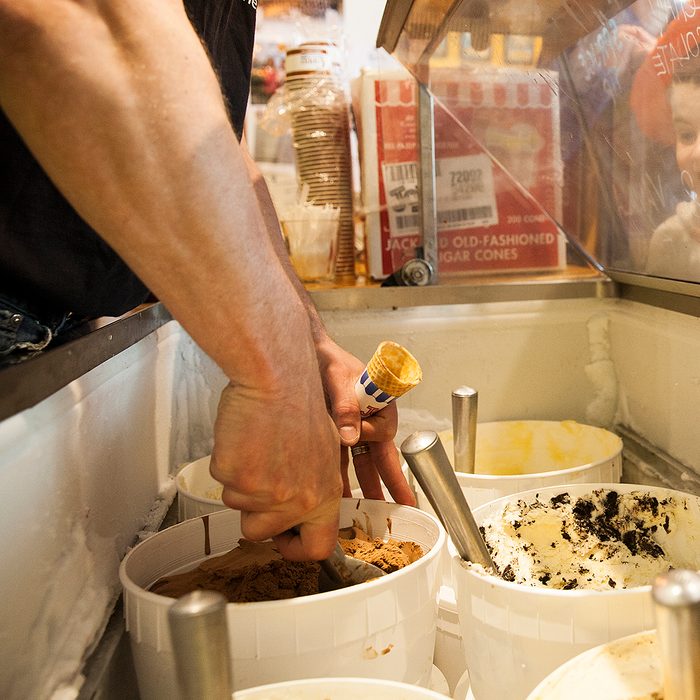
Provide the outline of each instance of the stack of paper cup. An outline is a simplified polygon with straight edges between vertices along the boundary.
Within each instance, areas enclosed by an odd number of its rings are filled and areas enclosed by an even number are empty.
[[[354,278],[355,262],[352,175],[350,136],[349,107],[341,76],[338,47],[329,43],[318,42],[302,44],[287,51],[285,64],[286,76],[285,87],[292,126],[298,176],[302,185],[307,184],[309,188],[309,201],[315,204],[328,204],[340,209],[340,217],[335,269],[336,279]]]
[[[383,341],[378,347],[355,385],[356,396],[360,405],[361,416],[367,417],[380,410],[418,384],[422,379],[422,371],[417,361],[408,350],[391,341]]]

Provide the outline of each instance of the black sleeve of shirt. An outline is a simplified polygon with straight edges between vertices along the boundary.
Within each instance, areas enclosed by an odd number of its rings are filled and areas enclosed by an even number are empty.
[[[201,38],[206,47],[213,65],[220,79],[222,90],[233,126],[240,140],[249,95],[255,27],[257,0],[185,0],[185,6],[193,26]]]
[[[148,299],[148,290],[104,240],[79,216],[39,165],[5,115],[0,110],[0,294],[22,302],[38,316],[71,312],[80,317],[93,317],[122,314]],[[232,124],[240,138],[248,100],[257,0],[187,0],[186,8],[195,29],[201,37],[220,80]]]

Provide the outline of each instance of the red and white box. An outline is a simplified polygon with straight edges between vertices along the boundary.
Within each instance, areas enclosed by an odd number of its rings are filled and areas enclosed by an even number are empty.
[[[478,73],[464,70],[432,71],[431,93],[435,96],[435,135],[439,276],[500,272],[517,272],[562,269],[566,263],[566,241],[556,222],[561,221],[562,177],[557,80],[556,73],[510,69],[485,72],[482,67]],[[384,279],[416,255],[420,245],[417,150],[418,137],[417,88],[415,81],[406,71],[364,72],[360,80],[358,124],[360,128],[363,202],[365,207],[369,274],[374,279]]]

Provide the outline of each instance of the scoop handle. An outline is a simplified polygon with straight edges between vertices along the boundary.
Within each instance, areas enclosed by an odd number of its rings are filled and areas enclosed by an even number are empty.
[[[223,595],[214,591],[198,590],[179,597],[167,612],[180,692],[180,700],[230,700],[232,695],[231,662],[226,616],[226,601]]]
[[[433,431],[417,431],[405,439],[401,446],[401,451],[408,465],[449,534],[458,552],[463,559],[480,564],[487,569],[496,570],[490,555],[452,468],[439,436]]]
[[[454,454],[454,471],[474,474],[478,401],[478,390],[465,386],[461,386],[452,391],[451,395]]]
[[[700,573],[688,570],[675,569],[657,577],[652,588],[658,639],[661,651],[664,681],[664,699],[669,700],[700,700]]]

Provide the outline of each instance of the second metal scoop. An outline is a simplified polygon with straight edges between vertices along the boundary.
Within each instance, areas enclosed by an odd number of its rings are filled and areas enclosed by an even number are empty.
[[[465,560],[480,564],[487,570],[497,571],[466,500],[438,435],[432,431],[417,431],[405,439],[401,446],[401,451],[409,467],[447,531],[460,556]]]

